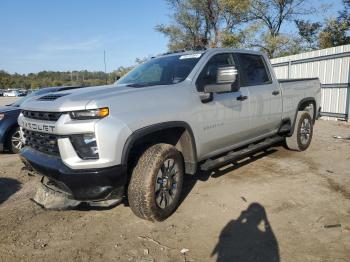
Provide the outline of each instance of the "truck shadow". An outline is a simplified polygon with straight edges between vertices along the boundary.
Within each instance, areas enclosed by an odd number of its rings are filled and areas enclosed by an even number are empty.
[[[231,220],[223,229],[219,237],[219,240],[212,252],[211,256],[217,255],[217,262],[229,261],[252,262],[258,261],[265,262],[279,262],[280,260],[278,243],[269,221],[264,207],[258,203],[252,203],[246,210],[242,211],[239,217],[235,220]]]
[[[7,178],[0,177],[0,205],[5,202],[8,198],[17,192],[21,187],[21,183],[15,179]]]
[[[251,163],[279,151],[275,148],[270,148],[263,151],[254,154],[250,156],[240,160],[237,162],[230,163],[229,165],[223,166],[217,169],[207,171],[203,171],[199,170],[195,175],[189,175],[185,176],[184,181],[183,187],[182,196],[180,200],[180,205],[188,196],[198,181],[207,181],[210,177],[217,178]]]

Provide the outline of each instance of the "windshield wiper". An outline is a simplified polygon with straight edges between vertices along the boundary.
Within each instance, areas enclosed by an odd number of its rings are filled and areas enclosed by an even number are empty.
[[[134,83],[126,85],[128,87],[144,87],[149,85],[150,84],[143,83],[137,84],[139,83]]]

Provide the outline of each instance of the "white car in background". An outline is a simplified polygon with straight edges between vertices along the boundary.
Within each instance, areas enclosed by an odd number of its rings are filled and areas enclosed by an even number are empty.
[[[5,97],[17,97],[21,95],[19,91],[17,90],[8,90],[4,92],[3,95]]]

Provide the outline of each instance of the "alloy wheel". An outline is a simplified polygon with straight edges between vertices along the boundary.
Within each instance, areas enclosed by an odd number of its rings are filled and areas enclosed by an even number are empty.
[[[311,124],[309,119],[307,118],[305,118],[302,122],[300,129],[300,140],[303,145],[305,145],[309,142],[311,131]]]
[[[12,147],[17,149],[18,150],[22,149],[23,145],[23,140],[21,134],[19,130],[18,130],[12,135],[11,140]]]
[[[158,172],[156,179],[155,191],[155,195],[156,203],[159,208],[164,209],[172,204],[178,191],[179,173],[179,167],[174,159],[168,159],[164,161],[162,166]]]

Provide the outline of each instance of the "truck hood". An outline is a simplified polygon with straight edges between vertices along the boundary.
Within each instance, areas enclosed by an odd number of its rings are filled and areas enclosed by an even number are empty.
[[[104,98],[113,96],[113,97],[134,92],[141,92],[140,88],[127,87],[126,85],[107,85],[105,86],[99,86],[68,90],[59,92],[52,93],[40,96],[34,97],[26,101],[21,105],[21,109],[35,111],[62,112],[66,111],[85,110],[88,103],[94,100],[100,100]]]

